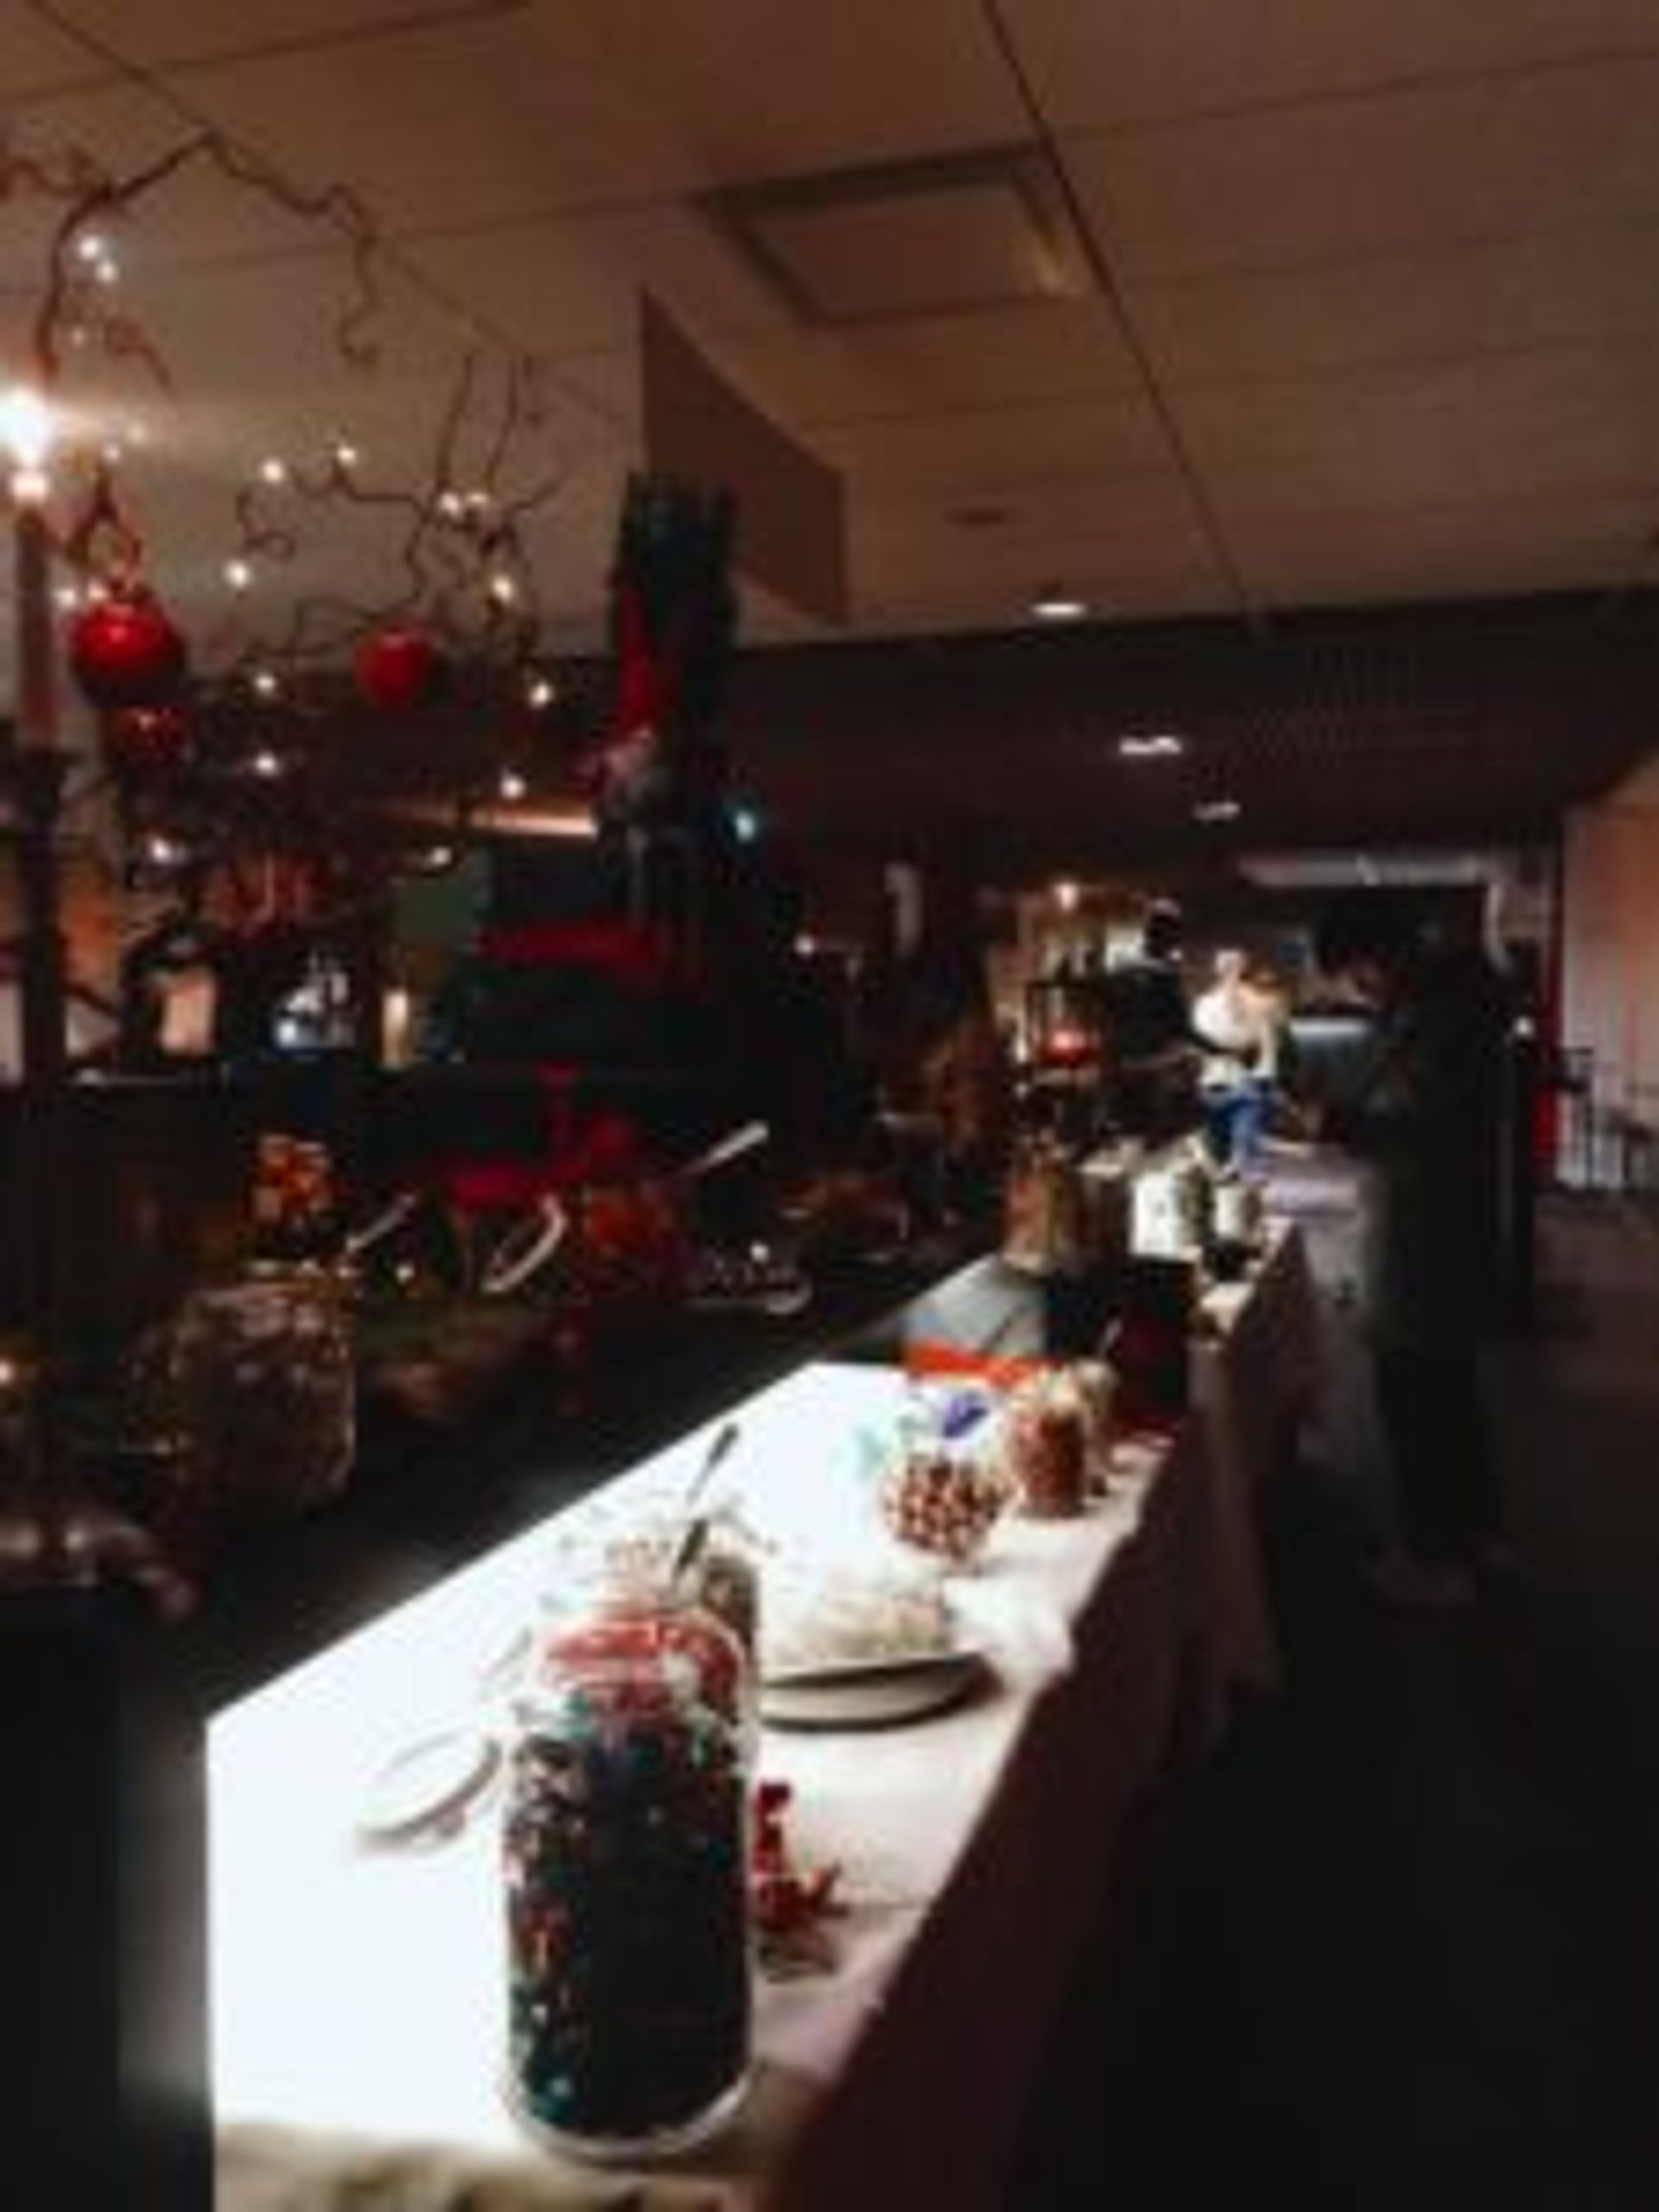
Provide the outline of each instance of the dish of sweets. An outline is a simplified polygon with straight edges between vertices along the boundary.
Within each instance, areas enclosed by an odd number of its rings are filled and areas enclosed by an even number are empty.
[[[890,1726],[924,1717],[957,1704],[986,1680],[989,1672],[982,1652],[963,1642],[942,1592],[932,1578],[829,1571],[814,1577],[780,1578],[781,1588],[769,1589],[762,1632],[760,1707],[762,1720],[779,1727],[826,1728]]]

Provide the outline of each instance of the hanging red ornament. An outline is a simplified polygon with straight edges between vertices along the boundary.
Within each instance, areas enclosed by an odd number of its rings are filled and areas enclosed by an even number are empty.
[[[359,644],[354,658],[354,672],[359,690],[370,704],[383,712],[409,711],[429,702],[441,687],[445,666],[440,650],[425,632],[414,626],[391,626],[370,634]]]
[[[71,669],[89,702],[107,711],[160,709],[179,691],[188,671],[186,640],[154,594],[143,586],[130,585],[99,600],[78,613],[70,626],[68,643]]]
[[[164,704],[154,707],[129,707],[105,715],[101,733],[106,762],[117,774],[128,778],[158,778],[175,772],[183,764],[189,745],[189,727],[185,715],[175,705]]]

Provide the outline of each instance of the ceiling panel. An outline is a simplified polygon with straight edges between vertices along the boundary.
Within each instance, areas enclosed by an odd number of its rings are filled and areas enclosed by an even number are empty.
[[[1145,603],[1154,580],[1191,571],[1210,575],[1213,566],[1192,520],[1171,503],[1158,518],[1143,517],[1134,527],[1103,506],[1095,527],[1022,526],[969,533],[944,524],[929,532],[868,527],[855,535],[855,580],[859,588],[882,598],[982,582],[1001,601],[1001,622],[1023,621],[1034,593],[1046,583],[1057,582],[1090,599],[1096,614],[1107,616],[1131,588],[1138,602]]]
[[[1552,499],[1447,499],[1393,510],[1257,517],[1232,523],[1230,536],[1254,589],[1267,604],[1281,606],[1333,604],[1425,595],[1469,597],[1497,588],[1517,594],[1572,588],[1598,581],[1610,589],[1659,577],[1649,548],[1653,505],[1634,496],[1573,495]]]
[[[1422,248],[1284,272],[1141,283],[1127,289],[1128,312],[1161,377],[1171,383],[1220,381],[1298,372],[1339,371],[1580,343],[1646,340],[1659,334],[1659,220],[1609,228],[1572,228],[1445,249]]]
[[[137,8],[128,0],[67,0],[56,16],[134,67],[159,69],[232,56],[348,45],[391,29],[506,12],[523,5],[523,0],[240,0],[228,10],[219,0],[168,0],[165,10]]]
[[[982,314],[921,318],[884,325],[855,340],[839,334],[742,334],[731,344],[731,359],[758,393],[773,391],[809,430],[828,424],[957,407],[975,408],[1039,401],[1074,402],[1135,391],[1139,378],[1114,317],[1100,300],[1084,299],[1014,306]]]
[[[696,211],[681,202],[665,202],[545,219],[410,242],[404,250],[405,260],[529,349],[558,356],[627,353],[606,372],[607,392],[632,390],[640,289],[653,291],[686,325],[705,334],[733,328],[787,328],[796,319],[774,292],[717,236]]]
[[[1225,514],[1328,509],[1358,514],[1449,498],[1480,499],[1530,493],[1593,492],[1659,483],[1659,416],[1653,408],[1659,346],[1601,353],[1591,348],[1463,361],[1412,370],[1191,387],[1179,396],[1179,416],[1185,436]]]
[[[1413,245],[1478,241],[1499,234],[1572,225],[1651,219],[1659,215],[1659,59],[1411,92],[1387,99],[1333,100],[1313,106],[1175,125],[1125,137],[1070,140],[1066,158],[1116,269],[1129,280],[1264,270]]]
[[[1151,410],[1138,395],[1124,395],[1080,403],[999,407],[823,426],[814,441],[823,457],[845,470],[855,493],[932,497],[969,501],[1017,494],[1023,487],[1065,481],[1108,483],[1122,475],[1166,467],[1166,447]]]
[[[531,0],[530,14],[547,69],[586,68],[589,82],[577,88],[629,113],[672,122],[672,137],[709,183],[732,183],[996,143],[1029,135],[1026,114],[987,27],[982,0],[837,0],[835,7],[779,5],[777,0],[697,0],[695,5],[664,6],[662,0]]]
[[[0,0],[0,100],[8,101],[54,86],[62,86],[106,73],[104,66],[90,60],[86,49],[25,0]]]
[[[1063,538],[1099,537],[1127,539],[1190,529],[1193,519],[1187,487],[1173,471],[1150,467],[1090,484],[1066,479],[1028,485],[1019,493],[995,505],[944,505],[925,497],[904,499],[874,495],[855,504],[851,517],[855,547],[884,548],[891,559],[925,558],[941,542],[954,547],[953,560],[1001,559],[996,548],[1009,542],[1029,546],[1034,556],[1046,543]]]
[[[973,145],[1019,134],[1025,120],[970,0],[932,0],[899,10],[871,1],[791,15],[788,39],[779,41],[777,11],[760,2],[667,10],[650,0],[542,0],[501,16],[386,37],[350,67],[328,69],[304,55],[190,73],[189,97],[230,130],[314,182],[338,175],[347,148],[352,176],[396,232],[447,230],[502,218],[611,201],[628,203],[774,175]],[[753,97],[760,70],[765,70],[765,99]]]
[[[1001,8],[1049,119],[1059,128],[1083,129],[1295,100],[1371,86],[1418,83],[1440,76],[1537,67],[1579,56],[1659,48],[1659,0],[1256,0],[1246,8],[1231,0],[1115,0],[1108,6],[1081,0],[1000,0]]]
[[[820,443],[827,429],[931,416],[940,410],[980,410],[1043,401],[1080,402],[1135,391],[1140,383],[1115,320],[1100,301],[1048,302],[969,315],[926,318],[890,324],[855,335],[775,323],[722,327],[692,310],[685,321],[717,365],[755,404],[785,422],[809,443]],[[636,357],[631,346],[569,356],[553,349],[560,375],[596,400],[620,393],[637,397]]]

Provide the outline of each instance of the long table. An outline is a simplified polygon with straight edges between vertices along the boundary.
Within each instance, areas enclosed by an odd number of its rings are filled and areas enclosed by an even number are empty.
[[[797,2208],[998,2206],[1025,2100],[1079,1949],[1097,1925],[1130,1822],[1172,1768],[1211,1742],[1240,1687],[1269,1685],[1276,1662],[1253,1535],[1252,1493],[1274,1464],[1311,1383],[1317,1344],[1300,1239],[1281,1230],[1253,1281],[1215,1294],[1195,1357],[1193,1410],[1170,1436],[1121,1443],[1107,1500],[1076,1522],[1001,1522],[958,1602],[994,1660],[994,1687],[955,1711],[880,1733],[764,1733],[760,1769],[795,1786],[794,1843],[807,1860],[840,1862],[849,1903],[833,1974],[760,1987],[754,2085],[741,2120],[697,2153],[661,2168],[619,2175],[552,2158],[519,2135],[498,2095],[502,1942],[492,1821],[482,1816],[439,1847],[395,1853],[363,1850],[353,1834],[368,1777],[403,1745],[476,1719],[480,1681],[549,1581],[574,1514],[626,1515],[679,1496],[717,1423],[696,1430],[607,1487],[217,1715],[209,1731],[209,1947],[220,2212],[337,2212],[348,2206]],[[905,1384],[899,1365],[817,1360],[732,1409],[743,1440],[733,1471],[764,1521],[868,1511],[855,1475],[857,1432],[890,1419]],[[963,1279],[963,1310],[986,1313],[983,1277]],[[952,1305],[949,1286],[922,1322],[932,1328]]]

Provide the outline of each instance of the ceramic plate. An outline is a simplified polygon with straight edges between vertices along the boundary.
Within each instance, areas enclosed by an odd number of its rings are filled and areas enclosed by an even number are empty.
[[[818,1672],[798,1671],[763,1681],[760,1692],[760,1714],[766,1725],[784,1728],[861,1728],[900,1725],[947,1710],[969,1696],[988,1677],[985,1661],[978,1651],[958,1649],[912,1659],[869,1662]]]
[[[463,1730],[442,1732],[412,1743],[384,1763],[374,1774],[359,1807],[355,1824],[358,1840],[367,1847],[384,1849],[434,1845],[458,1834],[495,1779],[501,1764],[501,1748],[490,1736]]]

